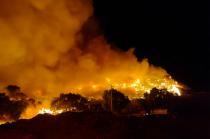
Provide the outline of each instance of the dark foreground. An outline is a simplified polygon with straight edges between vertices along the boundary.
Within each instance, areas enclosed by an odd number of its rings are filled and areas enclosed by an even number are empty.
[[[159,139],[178,139],[182,138],[189,139],[193,138],[196,139],[200,139],[209,138],[209,128],[208,117],[202,116],[195,116],[178,118],[174,119],[166,117],[149,117],[145,118],[129,117],[117,117],[109,113],[65,113],[57,116],[45,115],[40,115],[30,120],[21,120],[15,123],[7,124],[0,126],[0,138],[3,139],[119,139],[136,139],[134,138],[150,139],[154,138]]]
[[[103,112],[97,113],[86,112],[78,113],[67,112],[56,116],[48,115],[39,115],[32,119],[28,120],[20,120],[15,123],[7,124],[0,126],[0,139],[138,139],[205,139],[210,139],[209,117],[209,97],[205,95],[200,96],[184,97],[177,101],[177,105],[176,110],[177,114],[176,117],[172,116],[151,116],[147,117],[125,116],[117,116],[110,113]]]

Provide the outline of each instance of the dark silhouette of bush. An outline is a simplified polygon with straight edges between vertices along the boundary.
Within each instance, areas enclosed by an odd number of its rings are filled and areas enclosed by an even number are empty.
[[[65,111],[83,111],[87,109],[87,106],[88,100],[84,97],[78,94],[68,93],[69,94],[65,94],[61,93],[59,97],[54,99],[51,104],[52,109],[61,109]]]
[[[22,92],[21,91],[20,87],[15,85],[8,85],[6,88],[8,96],[11,98],[9,99],[20,100],[27,99],[27,96]]]
[[[7,96],[3,93],[0,93],[0,117],[6,120],[18,120],[21,114],[26,108],[28,106],[28,102],[24,100],[10,100],[9,96]]]
[[[102,106],[102,100],[90,99],[88,102],[88,110],[91,112],[104,112],[104,110]]]
[[[154,88],[149,92],[151,93],[144,93],[144,99],[140,99],[142,100],[140,101],[146,112],[149,114],[151,113],[151,110],[158,108],[168,109],[168,112],[170,112],[171,108],[172,101],[174,97],[175,97],[173,93],[171,93],[165,89],[160,89]]]
[[[106,111],[110,111],[115,113],[119,113],[122,112],[123,109],[127,107],[126,106],[130,103],[130,100],[122,93],[117,90],[116,90],[112,88],[113,89],[107,90],[105,90],[103,96],[103,107]]]

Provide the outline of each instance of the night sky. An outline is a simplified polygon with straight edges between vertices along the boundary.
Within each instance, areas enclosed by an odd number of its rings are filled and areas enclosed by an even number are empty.
[[[145,57],[149,59],[149,62],[156,66],[160,66],[167,70],[170,75],[178,81],[187,85],[193,89],[199,91],[205,91],[209,90],[210,83],[209,55],[209,44],[208,13],[208,3],[192,0],[175,0],[171,1],[165,0],[141,0],[143,1],[135,0],[124,1],[120,0],[94,0],[95,16],[99,23],[105,35],[109,42],[124,50],[126,50],[132,47],[136,48],[135,53],[138,58],[141,59]]]

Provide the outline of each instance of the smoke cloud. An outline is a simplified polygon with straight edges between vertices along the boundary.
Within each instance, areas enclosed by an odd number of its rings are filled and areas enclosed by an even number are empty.
[[[168,77],[167,72],[161,68],[150,65],[146,59],[139,62],[133,54],[133,49],[126,52],[114,49],[106,41],[103,36],[99,35],[95,31],[95,24],[91,22],[93,11],[92,2],[88,0],[11,0],[1,0],[0,3],[0,84],[1,88],[11,84],[20,86],[25,94],[31,97],[42,99],[50,99],[57,96],[62,92],[79,91],[84,95],[102,95],[88,92],[88,87],[92,86],[94,90],[100,87],[107,87],[111,84],[119,83],[128,82],[138,79],[141,81],[141,85],[149,88],[153,87],[160,82],[167,84],[174,84],[174,80]]]

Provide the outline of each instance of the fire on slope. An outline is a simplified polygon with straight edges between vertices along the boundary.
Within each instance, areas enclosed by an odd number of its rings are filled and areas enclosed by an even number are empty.
[[[18,1],[14,0],[10,1],[2,0],[0,7],[0,84],[1,87],[11,84],[19,85],[28,96],[38,99],[51,99],[59,95],[60,92],[73,92],[80,93],[85,96],[92,96],[97,97],[101,96],[102,90],[112,87],[120,90],[124,90],[129,97],[138,96],[154,87],[161,88],[166,88],[170,90],[175,90],[179,94],[176,88],[179,87],[178,83],[170,77],[170,75],[164,69],[150,65],[147,59],[140,61],[134,56],[132,48],[126,52],[119,50],[108,44],[102,34],[98,33],[96,25],[92,17],[93,9],[91,0],[61,0],[57,1],[53,0],[40,0]]]
[[[54,110],[53,110],[49,108],[42,107],[38,112],[38,113],[33,116],[36,116],[38,114],[44,114],[55,115],[60,114],[66,111],[61,109],[56,110],[58,109]],[[181,96],[181,92],[180,91],[176,86],[171,86],[173,87],[169,89],[169,91],[174,93],[176,95]],[[29,117],[28,118],[26,114],[25,117],[21,117],[24,118],[28,119]],[[135,90],[138,88],[134,88]],[[95,84],[94,87],[92,88],[95,88]],[[32,118],[31,116],[30,118]],[[149,94],[149,91],[148,92]]]
[[[62,110],[53,110],[45,108],[41,108],[43,109],[39,110],[38,114],[46,114],[55,115],[60,114],[64,111]]]
[[[36,102],[38,101],[31,98],[28,98],[25,94],[21,92],[20,88],[16,86],[8,86],[7,89],[8,90],[6,93],[8,96],[5,95],[5,93],[0,93],[0,120],[0,124],[2,124],[10,121],[14,121],[20,118],[23,119],[30,119],[34,117],[39,114],[46,114],[55,115],[60,114],[64,112],[71,111],[77,112],[82,111],[73,106],[71,106],[67,108],[66,103],[67,105],[66,100],[69,104],[69,101],[67,97],[61,97],[62,96],[61,94],[59,99],[63,101],[57,103],[62,106],[60,108],[52,107],[53,101],[49,104],[50,101]],[[139,89],[138,86],[140,86],[140,81],[138,78],[135,82],[128,84],[124,83],[117,85],[119,91],[119,89],[121,89],[125,91],[126,90],[130,93],[134,93],[138,94]],[[175,95],[180,96],[181,94],[179,89],[174,85],[172,85],[170,89],[169,87],[167,90]],[[93,86],[88,88],[94,89],[92,90],[93,92],[95,88],[100,90],[97,85],[93,85]],[[77,100],[73,100],[72,104],[73,104],[78,101]],[[19,112],[19,116],[17,115],[12,115]],[[116,85],[113,85],[112,87],[113,89]],[[130,97],[130,99],[136,98],[134,97]],[[148,90],[147,93],[150,93],[150,90]],[[79,98],[79,101],[81,101],[81,98]],[[130,89],[131,87],[132,91],[128,89]],[[75,96],[74,94],[71,95]],[[136,97],[139,98],[139,97],[140,96]],[[21,98],[20,96],[21,93]],[[91,97],[90,100],[92,99]]]
[[[156,87],[160,89],[165,88],[181,96],[179,89],[182,86],[175,81],[164,69],[152,65],[145,59],[139,61],[133,53],[133,48],[126,52],[119,50],[108,44],[103,35],[98,32],[96,24],[92,21],[93,9],[91,0],[34,0],[22,1],[12,0],[2,0],[0,7],[0,86],[1,88],[9,84],[16,84],[21,86],[26,95],[37,100],[44,100],[48,105],[44,105],[37,107],[27,107],[25,117],[31,117],[39,113],[60,113],[47,110],[50,100],[63,92],[72,92],[81,94],[85,96],[97,98],[101,96],[104,90],[111,88],[111,87],[123,92],[130,98],[143,96],[143,92],[149,92],[152,88]]]

